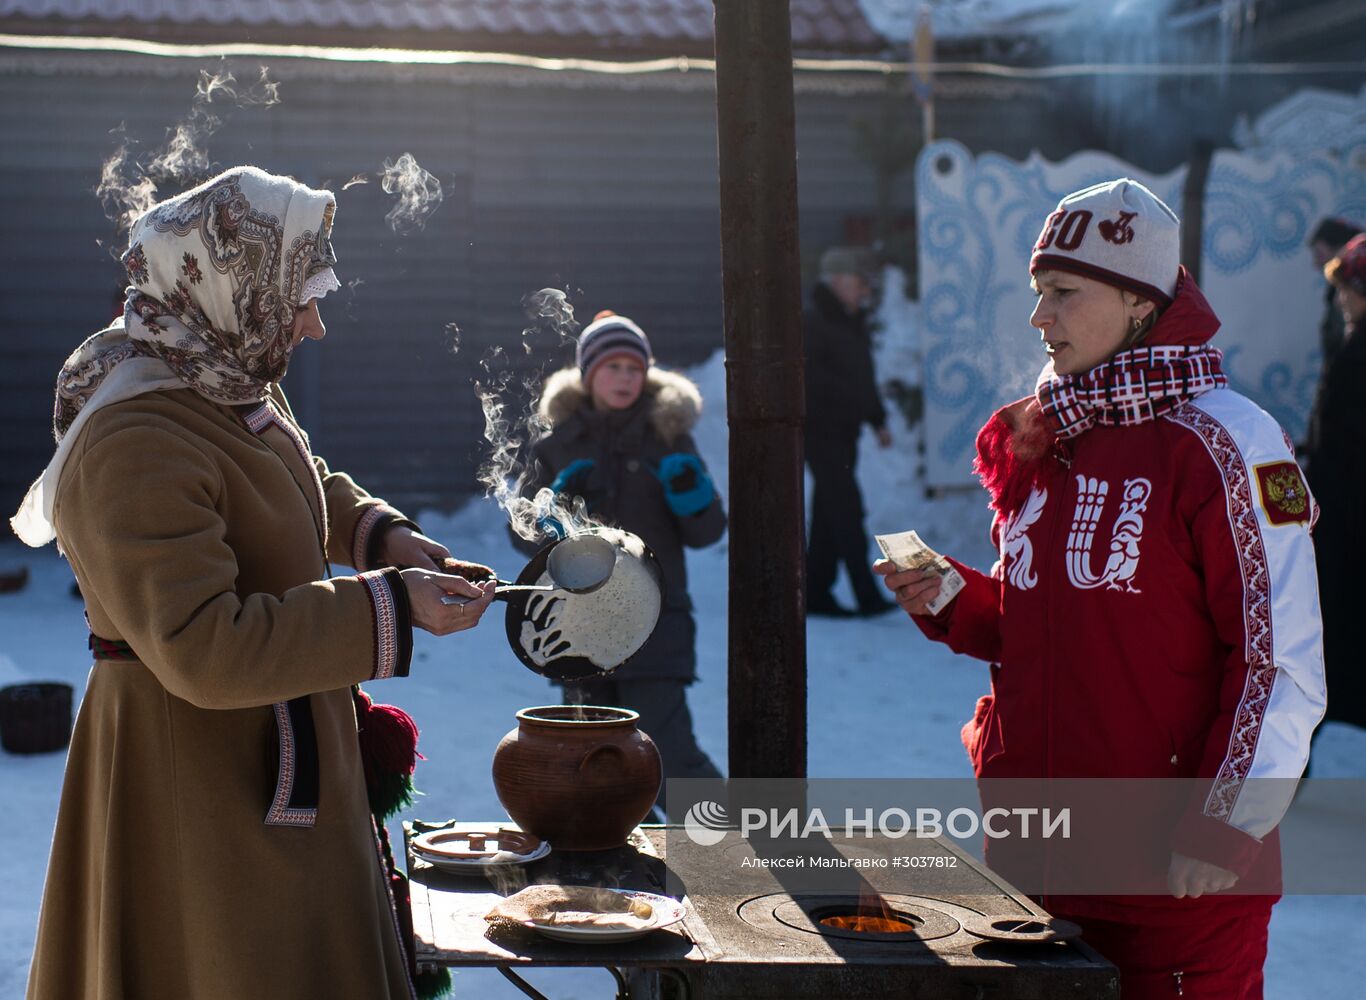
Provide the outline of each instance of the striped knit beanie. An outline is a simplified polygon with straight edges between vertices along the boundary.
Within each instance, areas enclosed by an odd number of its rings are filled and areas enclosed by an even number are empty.
[[[1126,289],[1163,306],[1172,302],[1180,264],[1180,242],[1179,219],[1165,203],[1138,181],[1126,178],[1098,184],[1065,196],[1045,222],[1029,263],[1031,276],[1042,270],[1066,271]]]
[[[647,369],[654,361],[648,338],[642,329],[630,319],[605,309],[596,315],[593,322],[580,334],[577,344],[576,359],[584,386],[590,386],[593,375],[599,366],[613,356],[629,355],[638,359]]]

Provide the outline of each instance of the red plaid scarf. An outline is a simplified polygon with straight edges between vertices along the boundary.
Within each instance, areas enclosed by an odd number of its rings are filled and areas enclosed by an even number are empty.
[[[1051,363],[1044,367],[1035,391],[1047,426],[1060,439],[1074,438],[1096,423],[1107,426],[1132,426],[1148,422],[1209,391],[1229,384],[1221,369],[1222,352],[1204,345],[1141,347],[1118,353],[1107,362],[1079,376],[1054,375]]]

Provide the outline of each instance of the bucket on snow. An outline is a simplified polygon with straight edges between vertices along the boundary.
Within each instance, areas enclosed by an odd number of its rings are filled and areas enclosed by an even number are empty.
[[[72,726],[73,687],[69,684],[57,682],[19,684],[0,688],[0,747],[9,752],[19,754],[51,752],[64,749],[69,743]]]

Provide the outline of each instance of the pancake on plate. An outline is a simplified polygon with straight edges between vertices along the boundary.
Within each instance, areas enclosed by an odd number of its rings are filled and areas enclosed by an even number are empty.
[[[533,885],[503,899],[484,917],[493,927],[537,923],[557,926],[620,930],[641,930],[649,928],[655,921],[654,908],[649,904],[621,893],[599,887],[552,885]]]

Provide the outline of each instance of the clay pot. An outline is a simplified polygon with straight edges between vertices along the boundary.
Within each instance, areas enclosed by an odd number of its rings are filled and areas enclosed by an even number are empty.
[[[651,738],[636,728],[638,712],[613,707],[560,705],[529,708],[517,712],[518,726],[503,738],[494,754],[492,774],[496,794],[511,818],[524,830],[550,842],[558,850],[604,850],[623,846],[630,831],[647,815],[659,791],[662,774],[659,754]]]

